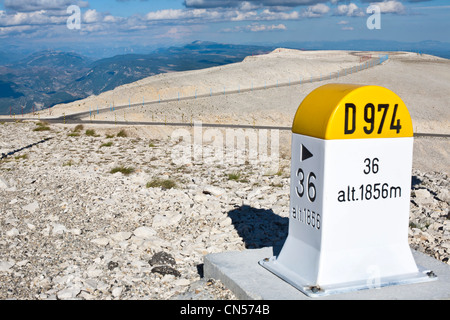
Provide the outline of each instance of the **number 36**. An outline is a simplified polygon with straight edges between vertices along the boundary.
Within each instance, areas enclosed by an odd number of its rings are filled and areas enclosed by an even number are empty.
[[[314,202],[316,198],[316,188],[313,182],[314,181],[316,180],[316,175],[312,172],[310,172],[307,178],[307,196],[310,202]],[[299,178],[298,183],[298,184],[295,189],[297,194],[300,198],[303,197],[303,196],[305,192],[305,188],[304,184],[305,176],[304,171],[300,168],[299,167],[295,175]]]

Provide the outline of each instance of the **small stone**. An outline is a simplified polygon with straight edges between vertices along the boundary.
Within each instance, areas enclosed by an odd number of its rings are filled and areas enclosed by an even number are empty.
[[[93,290],[97,289],[97,282],[98,284],[97,280],[93,279],[86,279],[84,282],[85,288],[90,289],[88,290]]]
[[[119,242],[128,240],[132,235],[132,233],[130,232],[119,232],[114,234],[113,234],[110,236],[114,241]]]
[[[48,226],[41,231],[44,236],[49,236],[49,235],[51,228],[52,227]]]
[[[181,275],[179,271],[169,266],[157,266],[153,268],[152,268],[151,272],[154,273],[158,273],[164,276],[167,275],[172,275],[176,277],[180,277]]]
[[[91,242],[100,246],[104,246],[108,245],[110,240],[108,238],[104,237],[100,238],[98,238],[91,240]]]
[[[151,266],[160,265],[169,265],[173,266],[177,263],[176,262],[173,256],[166,252],[162,251],[153,255],[151,259],[150,258],[149,263]]]
[[[69,287],[67,288],[57,292],[57,298],[61,300],[69,299],[73,299],[74,298],[79,294],[81,290],[80,287],[76,286],[72,286],[74,287]]]
[[[68,231],[67,230],[65,226],[61,224],[53,224],[53,228],[52,233],[55,235],[59,235],[64,233]]]
[[[137,237],[139,237],[145,239],[150,239],[154,236],[156,235],[156,231],[152,228],[144,226],[138,228],[132,233]]]
[[[12,229],[6,232],[6,235],[9,237],[14,237],[19,235],[20,234],[18,230],[19,229],[13,228]]]
[[[21,267],[29,263],[29,261],[27,260],[23,260],[21,261],[16,263],[17,266]]]
[[[111,269],[111,271],[119,266],[120,265],[116,262],[112,261],[110,261],[107,266],[110,271]]]
[[[179,279],[175,281],[174,280],[174,284],[178,286],[186,286],[190,284],[190,281],[187,279]]]
[[[224,218],[219,224],[222,227],[226,227],[231,225],[232,223],[232,219],[229,217]]]
[[[209,194],[217,197],[223,195],[226,191],[223,189],[218,187],[212,186],[207,186],[203,189],[203,193],[205,194]]]
[[[434,199],[431,193],[426,189],[419,189],[414,191],[415,196],[414,200],[417,204],[422,205],[432,204],[434,201]]]
[[[9,187],[9,186],[5,179],[1,177],[0,178],[0,189],[8,189]]]
[[[159,214],[155,215],[152,222],[152,226],[153,228],[157,228],[169,226],[173,225],[177,223],[181,220],[182,216],[181,214],[177,214],[165,215],[164,215]]]
[[[86,272],[89,278],[93,278],[100,277],[103,273],[103,271],[99,269],[89,269],[91,270],[87,270]]]
[[[196,194],[193,199],[195,202],[199,202],[202,203],[207,202],[208,198],[207,198],[206,194],[202,193],[200,194]]]
[[[112,291],[112,293],[113,297],[117,298],[121,296],[123,290],[122,287],[115,287]]]
[[[157,214],[153,217],[152,226],[154,228],[156,228],[165,226],[167,224],[168,218],[166,216],[158,214]]]
[[[437,197],[443,201],[448,202],[446,203],[450,203],[450,191],[447,189],[441,189],[437,195]]]
[[[14,263],[7,261],[0,261],[0,272],[9,272],[11,267],[15,266],[14,265]]]
[[[68,231],[74,235],[81,235],[82,231],[80,229],[76,228],[68,230]]]
[[[260,189],[256,189],[256,190],[249,192],[247,196],[247,199],[250,200],[253,198],[255,198],[261,196],[262,194]]]
[[[418,198],[429,198],[431,197],[431,193],[426,189],[417,189],[419,190],[415,190],[415,197]]]
[[[39,205],[37,201],[35,201],[23,207],[22,209],[27,211],[31,213],[34,213],[38,208],[39,210]]]

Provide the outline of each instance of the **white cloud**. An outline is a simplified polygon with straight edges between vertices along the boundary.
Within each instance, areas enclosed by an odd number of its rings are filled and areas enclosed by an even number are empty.
[[[230,11],[230,18],[231,21],[242,21],[255,19],[257,16],[257,12],[255,11],[250,11],[244,12],[238,11],[234,11],[231,13]],[[226,16],[224,16],[225,19],[226,21]],[[231,16],[231,15],[235,15],[233,16]]]
[[[279,21],[296,20],[307,17],[319,17],[329,12],[330,8],[322,3],[330,0],[247,0],[243,1],[231,0],[185,0],[186,8],[176,9],[167,9],[140,13],[127,17],[120,17],[92,8],[87,8],[89,5],[88,1],[78,0],[3,0],[5,9],[0,14],[0,27],[27,25],[40,25],[44,26],[57,25],[65,25],[70,15],[66,12],[68,5],[75,4],[82,8],[81,27],[86,32],[93,32],[102,28],[100,24],[112,31],[112,26],[116,25],[115,30],[121,31],[145,29],[155,25],[164,26],[177,26],[201,24],[210,22],[265,21]],[[302,11],[293,8],[300,5],[311,5]],[[271,26],[285,26],[281,24],[275,24]],[[255,30],[259,28],[254,26]]]
[[[268,9],[265,9],[259,16],[259,20],[295,20],[300,18],[300,14],[296,11],[288,12],[274,12]]]
[[[365,14],[363,10],[359,8],[356,4],[352,3],[351,3],[347,5],[346,4],[338,5],[338,6],[335,11],[336,16],[337,15],[348,16],[356,17],[357,16],[365,16]]]
[[[320,3],[313,6],[307,7],[313,12],[323,14],[328,13],[330,9],[327,5]]]
[[[39,25],[43,35],[47,27],[49,32],[58,33],[67,32],[66,23],[69,15],[66,10],[69,4],[76,4],[83,8],[82,13],[80,33],[84,34],[97,32],[122,33],[148,29],[156,30],[155,26],[164,31],[164,35],[173,39],[188,34],[188,29],[205,23],[226,22],[250,22],[245,26],[223,30],[246,32],[282,31],[287,29],[283,21],[296,20],[306,18],[321,17],[331,12],[330,7],[326,4],[338,0],[247,0],[243,1],[231,0],[185,0],[185,8],[175,9],[168,9],[146,12],[141,12],[128,17],[121,17],[112,15],[97,8],[88,8],[89,4],[87,1],[74,0],[4,0],[5,11],[0,11],[0,27],[27,26]],[[365,13],[354,4],[337,6],[338,15],[353,16]],[[385,1],[384,10],[392,10],[387,7],[398,1]],[[5,34],[8,30],[3,29],[2,33]],[[304,7],[295,8],[300,5]]]
[[[147,13],[146,18],[149,20],[171,20],[183,18],[185,17],[185,11],[180,9],[167,9],[163,10],[159,10],[154,12],[151,12]]]
[[[239,5],[239,9],[244,11],[248,11],[253,10],[260,8],[260,6],[255,4],[248,1],[244,1]]]
[[[123,18],[115,17],[111,15],[106,15],[103,20],[104,22],[109,23],[115,23],[119,22],[123,20]]]
[[[243,26],[237,26],[233,28],[226,28],[221,30],[221,32],[254,32],[273,31],[280,31],[287,30],[287,28],[284,24],[280,24],[276,25],[275,24],[271,25],[260,24],[258,23],[254,23],[249,25]]]
[[[91,23],[95,23],[99,22],[103,20],[103,15],[94,9],[88,9],[83,15],[82,22],[85,23],[89,24]]]
[[[309,6],[307,9],[302,12],[302,17],[312,18],[316,17],[320,17],[329,12],[331,10],[330,9],[327,5],[320,3],[312,6]]]
[[[87,24],[83,25],[81,30],[82,30],[83,33],[97,33],[101,32],[105,30],[105,26],[100,24],[96,24],[92,23],[93,24]]]
[[[58,16],[54,16],[48,15],[45,10],[41,10],[34,12],[18,12],[11,14],[7,14],[4,10],[0,16],[0,27],[12,26],[31,25],[35,25],[56,24],[65,23],[68,17]]]
[[[291,20],[298,19],[300,16],[297,11],[287,12],[276,12],[269,9],[265,9],[261,12],[253,11],[241,11],[237,9],[219,10],[195,9],[190,10],[180,9],[167,9],[163,10],[160,10],[147,13],[144,17],[149,21],[172,21],[177,20],[178,23],[201,22],[208,20],[217,22],[222,21],[247,21],[270,20]]]
[[[202,19],[215,19],[224,17],[225,13],[217,11],[212,10],[200,9],[187,10],[183,9],[165,9],[163,10],[154,11],[148,12],[145,16],[145,18],[150,21],[173,20],[181,20]]]
[[[5,9],[14,11],[19,12],[28,12],[44,10],[50,10],[65,11],[68,6],[75,4],[82,8],[88,7],[89,5],[88,1],[66,0],[4,0],[4,5]]]
[[[244,1],[248,5],[259,8],[266,7],[270,7],[274,8],[277,7],[281,8],[283,7],[287,10],[286,8],[292,8],[300,6],[310,5],[314,5],[320,3],[328,2],[330,0],[249,0],[243,1],[237,0],[185,0],[184,5],[188,8],[239,8]]]
[[[70,16],[67,12],[67,8],[74,3],[81,7],[85,7],[89,5],[87,1],[65,0],[4,0],[5,11],[1,11],[0,18],[0,27],[15,26],[22,26],[39,25],[43,26],[58,25],[65,25],[69,16]],[[88,10],[85,15],[89,21],[92,19],[92,10]]]
[[[24,1],[18,0],[13,3],[9,1],[5,1],[5,7],[8,10],[0,11],[0,20],[1,36],[9,36],[18,34],[22,37],[31,36],[46,37],[50,37],[57,34],[67,33],[67,22],[71,14],[67,12],[66,4],[71,3],[83,4],[88,2],[83,1],[55,0],[38,0]],[[120,24],[116,23],[126,20],[130,20],[141,25],[147,26],[142,17],[138,20],[130,18],[117,17],[92,9],[82,10],[80,33],[84,34],[93,33],[98,33],[109,30],[110,32],[128,31],[122,27],[127,23]],[[36,8],[47,8],[33,11],[29,11]],[[64,6],[59,10],[61,4]],[[24,11],[14,11],[20,9]],[[19,31],[23,31],[21,35]]]
[[[24,26],[18,26],[4,27],[0,27],[0,37],[6,36],[10,36],[15,35],[13,36],[23,35],[28,32],[31,32],[36,31],[36,27],[34,26],[26,25]]]
[[[404,5],[400,2],[395,0],[388,0],[390,1],[379,2],[375,2],[371,3],[371,5],[375,5],[380,7],[381,13],[388,13],[403,14],[405,13],[405,9]]]
[[[266,31],[285,30],[287,29],[285,25],[284,24],[272,25],[260,25],[257,24],[248,26],[249,27],[249,31],[255,32]]]

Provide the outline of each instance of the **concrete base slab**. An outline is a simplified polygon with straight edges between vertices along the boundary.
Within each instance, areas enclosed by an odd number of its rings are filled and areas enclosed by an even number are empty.
[[[412,250],[413,255],[417,265],[433,271],[438,277],[436,281],[412,284],[389,286],[380,288],[363,290],[314,298],[309,297],[269,271],[258,264],[258,261],[275,255],[272,247],[212,254],[204,256],[204,278],[211,278],[219,280],[241,300],[321,300],[325,299],[356,300],[392,300],[396,299],[407,300],[417,300],[450,299],[450,266],[420,252]]]

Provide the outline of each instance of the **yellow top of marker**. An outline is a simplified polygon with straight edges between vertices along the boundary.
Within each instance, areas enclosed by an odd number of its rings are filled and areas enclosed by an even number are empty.
[[[413,137],[413,128],[411,118],[407,108],[403,101],[393,92],[383,87],[370,85],[338,84],[326,84],[312,91],[301,103],[295,115],[291,132],[327,140],[338,139],[390,138],[399,137]]]

